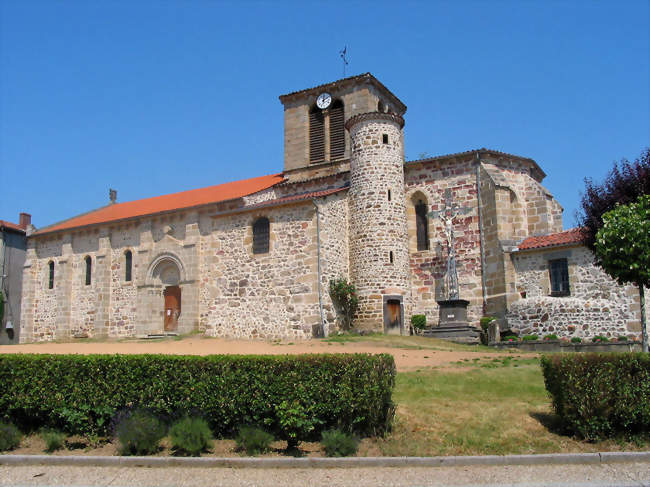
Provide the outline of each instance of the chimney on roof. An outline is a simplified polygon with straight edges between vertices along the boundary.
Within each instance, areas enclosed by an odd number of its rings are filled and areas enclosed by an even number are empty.
[[[31,222],[31,215],[23,212],[19,214],[19,225],[22,229],[26,229],[29,224],[30,226]]]
[[[114,204],[116,203],[117,195],[117,190],[115,190],[111,188],[109,188],[109,196],[110,204]]]

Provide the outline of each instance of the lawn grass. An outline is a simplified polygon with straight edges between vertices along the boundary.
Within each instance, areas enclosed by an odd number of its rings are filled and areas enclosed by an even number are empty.
[[[610,440],[598,443],[587,443],[562,434],[559,428],[559,421],[551,411],[550,400],[546,392],[538,359],[526,357],[506,357],[502,359],[485,359],[454,364],[452,368],[398,373],[394,397],[397,407],[396,421],[392,432],[384,438],[365,439],[361,454],[376,454],[390,456],[484,455],[637,450],[650,446],[649,441]]]
[[[349,342],[362,343],[366,343],[369,345],[381,346],[393,348],[442,351],[465,351],[487,353],[497,353],[501,354],[510,352],[481,345],[472,345],[462,344],[434,338],[415,336],[386,335],[381,333],[372,333],[361,335],[354,333],[346,333],[338,335],[332,335],[326,338],[322,339],[323,342],[344,344]]]

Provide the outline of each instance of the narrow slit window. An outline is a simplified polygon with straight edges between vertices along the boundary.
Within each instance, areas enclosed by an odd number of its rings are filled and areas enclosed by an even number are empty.
[[[389,254],[389,260],[391,264],[394,263],[394,256],[393,251],[390,251]]]
[[[389,142],[388,134],[382,134],[382,140],[383,144],[388,144]]]
[[[125,253],[125,281],[129,283],[132,279],[132,253],[129,249]]]
[[[391,201],[391,190],[389,189],[387,194],[388,198],[388,201]]]
[[[253,225],[253,254],[262,254],[269,252],[270,224],[269,219],[265,217],[261,217],[256,220]]]
[[[85,260],[85,285],[90,285],[92,277],[91,278],[92,268],[92,260],[90,256],[86,256],[84,260]]]
[[[428,227],[427,212],[427,205],[421,200],[415,205],[417,240],[417,250],[420,251],[429,249]]]
[[[48,289],[53,289],[54,287],[54,262],[50,261],[48,265],[49,267]]]

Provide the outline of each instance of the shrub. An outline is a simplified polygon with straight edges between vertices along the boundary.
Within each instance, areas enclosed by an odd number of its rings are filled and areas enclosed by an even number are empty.
[[[618,338],[617,336],[617,341],[622,342],[626,342],[628,341],[628,337],[626,336],[619,336]]]
[[[323,431],[321,442],[324,446],[325,452],[328,457],[341,457],[350,456],[356,454],[358,447],[358,439],[338,429]]]
[[[582,342],[582,338],[578,337],[572,337],[570,341],[572,342],[570,343],[580,343]]]
[[[50,430],[46,429],[41,432],[41,436],[46,445],[45,452],[51,453],[58,450],[63,448],[65,444],[65,434],[59,431],[55,430]]]
[[[201,452],[205,451],[209,448],[212,438],[212,434],[208,424],[204,419],[193,417],[186,417],[174,423],[171,427],[169,433],[171,440],[172,448],[177,454],[193,456],[199,456]]]
[[[597,342],[608,342],[609,340],[607,337],[599,335],[592,337],[592,342],[596,343]]]
[[[542,357],[541,363],[546,387],[551,396],[554,409],[568,431],[588,440],[598,440],[620,434],[633,435],[650,432],[650,355],[641,353],[609,354],[593,354],[566,354]]]
[[[548,334],[544,336],[543,339],[548,341],[549,340],[557,340],[559,339],[557,335],[555,334]]]
[[[342,325],[344,330],[349,330],[351,327],[353,319],[358,307],[358,297],[356,287],[344,278],[340,278],[330,280],[329,285],[329,292],[332,300],[337,309],[341,313],[343,320]]]
[[[6,423],[0,422],[0,451],[4,451],[11,450],[19,446],[22,439],[22,435],[16,426],[10,423]]]
[[[160,443],[166,432],[166,428],[162,422],[154,415],[144,410],[136,410],[127,415],[117,424],[116,431],[116,436],[120,444],[118,450],[121,455],[143,455],[156,453],[160,448]]]
[[[515,335],[506,335],[501,338],[501,341],[506,342],[516,342],[518,341],[518,337]]]
[[[255,455],[266,452],[270,450],[270,445],[274,440],[273,435],[260,428],[252,426],[244,426],[239,429],[237,437],[235,438],[238,449],[244,449],[248,455]]]
[[[296,448],[299,442],[310,439],[317,426],[320,422],[319,418],[315,418],[311,411],[298,400],[290,402],[285,400],[280,403],[276,408],[276,414],[280,427],[280,437],[286,440],[288,449]]]
[[[309,417],[316,420],[313,434],[318,439],[322,430],[338,427],[360,435],[381,434],[389,429],[394,415],[392,395],[395,379],[395,365],[392,355],[340,354],[277,356],[203,356],[145,355],[64,355],[2,354],[0,361],[0,422],[4,416],[14,418],[17,425],[32,429],[44,427],[65,430],[70,434],[106,436],[111,430],[111,422],[119,410],[145,408],[161,418],[178,419],[198,410],[216,436],[233,436],[240,425],[262,424],[277,438],[283,429],[275,409],[284,401],[309,405]]]
[[[538,335],[534,334],[530,334],[532,335],[524,335],[522,338],[523,341],[532,341],[537,340],[539,339]]]
[[[426,328],[426,315],[420,314],[416,315],[412,315],[411,318],[411,324],[413,328],[420,330]]]

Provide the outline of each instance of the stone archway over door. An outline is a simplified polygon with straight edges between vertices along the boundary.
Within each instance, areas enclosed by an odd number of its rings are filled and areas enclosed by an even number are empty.
[[[164,291],[164,331],[175,331],[178,326],[178,318],[181,312],[181,288],[178,286],[167,286]]]
[[[177,330],[179,317],[181,313],[181,269],[175,259],[168,256],[163,256],[154,266],[151,274],[152,279],[156,286],[162,286],[163,306],[162,312],[163,314],[163,330],[166,332]]]

